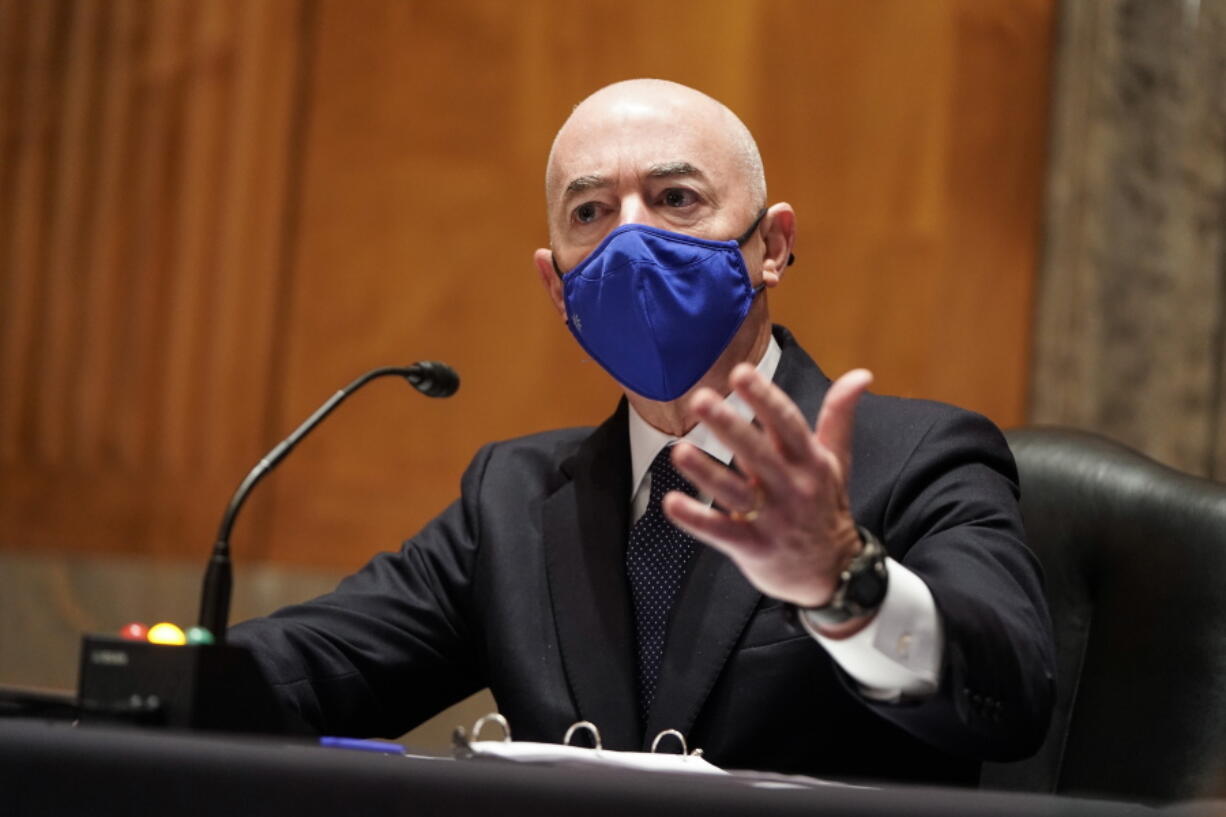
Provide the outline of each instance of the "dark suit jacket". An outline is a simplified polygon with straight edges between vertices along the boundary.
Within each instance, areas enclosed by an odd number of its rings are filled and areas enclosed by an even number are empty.
[[[569,724],[585,718],[599,725],[607,749],[644,749],[661,729],[677,728],[716,765],[832,776],[974,783],[980,759],[1008,759],[1034,751],[1046,731],[1051,703],[1052,643],[1038,566],[1023,542],[1013,461],[999,431],[983,417],[936,403],[866,395],[857,410],[851,494],[854,516],[930,586],[944,626],[946,644],[939,692],[923,701],[883,705],[865,700],[819,644],[805,633],[786,606],[757,592],[724,555],[704,547],[695,558],[674,609],[653,711],[644,725],[637,714],[632,616],[623,560],[629,513],[630,463],[625,400],[600,428],[555,431],[484,446],[463,476],[461,497],[395,553],[381,554],[327,596],[233,628],[230,640],[251,646],[288,706],[315,728],[329,734],[398,735],[457,700],[488,685],[518,740],[559,741]],[[813,423],[830,382],[784,329],[775,329],[783,351],[775,379]]]

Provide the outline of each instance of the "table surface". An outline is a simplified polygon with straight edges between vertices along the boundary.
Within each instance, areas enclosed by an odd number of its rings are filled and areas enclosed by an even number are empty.
[[[844,787],[766,788],[747,778],[634,771],[583,766],[542,766],[493,761],[416,758],[320,747],[309,742],[83,726],[19,719],[0,719],[0,815],[214,814],[368,815],[579,815],[583,817],[667,815],[671,817],[738,815],[930,815],[1152,815],[1160,812],[1139,805],[1048,796],[938,788],[887,786],[870,790]],[[1182,809],[1186,814],[1221,813],[1201,806]]]

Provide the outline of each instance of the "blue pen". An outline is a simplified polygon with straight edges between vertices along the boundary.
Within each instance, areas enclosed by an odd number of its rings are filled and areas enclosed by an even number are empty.
[[[343,737],[325,736],[319,738],[320,746],[389,754],[405,755],[405,750],[402,745],[388,741],[359,739]]]

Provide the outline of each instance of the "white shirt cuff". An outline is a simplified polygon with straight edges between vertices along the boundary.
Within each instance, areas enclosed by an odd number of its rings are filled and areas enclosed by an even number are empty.
[[[943,649],[943,636],[935,603],[930,590],[919,576],[892,558],[887,558],[888,586],[886,596],[875,617],[862,630],[844,639],[829,638],[820,633],[801,611],[799,617],[804,627],[860,686],[862,695],[875,700],[894,701],[904,697],[920,697],[932,694],[937,689]]]

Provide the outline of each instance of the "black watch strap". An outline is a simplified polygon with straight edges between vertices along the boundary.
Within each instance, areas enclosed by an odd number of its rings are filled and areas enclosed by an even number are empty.
[[[831,627],[874,612],[884,601],[888,587],[887,553],[880,540],[864,527],[857,527],[864,545],[840,575],[838,586],[828,603],[818,607],[798,608],[799,615],[809,624],[815,627]]]

